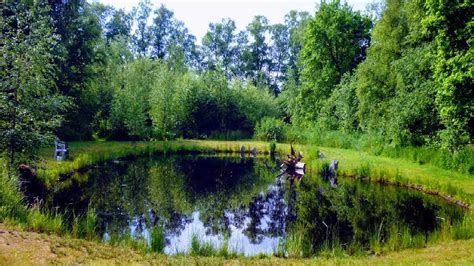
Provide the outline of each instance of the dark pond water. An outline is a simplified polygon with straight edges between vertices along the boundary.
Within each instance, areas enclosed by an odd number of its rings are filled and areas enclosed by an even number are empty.
[[[447,221],[455,221],[462,218],[463,210],[438,199],[413,191],[342,179],[338,180],[306,175],[301,181],[291,185],[284,177],[277,177],[279,162],[269,158],[249,158],[187,155],[183,156],[169,156],[147,157],[103,163],[79,174],[84,182],[76,182],[52,195],[48,204],[65,212],[79,214],[86,212],[89,207],[94,207],[98,215],[98,233],[105,241],[116,235],[130,234],[134,237],[141,237],[149,241],[151,227],[158,225],[164,226],[166,242],[165,254],[188,253],[193,235],[217,248],[226,242],[231,250],[248,255],[263,253],[272,254],[290,232],[300,232],[316,247],[322,243],[336,239],[341,244],[359,242],[362,246],[367,245],[375,231],[379,237],[386,237],[396,228],[404,228],[412,234],[428,235]]]

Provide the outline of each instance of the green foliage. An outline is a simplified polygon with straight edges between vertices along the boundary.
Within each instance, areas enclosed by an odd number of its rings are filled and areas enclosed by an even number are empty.
[[[122,135],[126,135],[133,137],[146,139],[151,137],[151,130],[147,123],[150,119],[149,115],[149,111],[151,107],[149,102],[150,92],[159,72],[158,69],[162,66],[157,62],[145,59],[140,59],[131,63],[123,71],[117,82],[117,86],[112,105],[111,116],[112,125],[114,133],[119,139]],[[142,73],[148,73],[145,75]]]
[[[453,227],[453,238],[456,239],[469,239],[474,238],[474,229],[472,225],[473,225],[474,221],[474,216],[473,212],[468,213],[465,218]]]
[[[323,1],[315,14],[314,18],[310,19],[304,36],[304,42],[300,57],[303,66],[302,77],[305,83],[297,97],[298,105],[297,115],[292,117],[298,121],[307,122],[315,122],[318,118],[323,100],[329,98],[333,91],[335,86],[339,83],[343,75],[356,67],[365,57],[365,51],[370,42],[370,36],[369,31],[371,27],[371,19],[362,15],[358,12],[353,11],[347,3],[341,5],[340,1],[331,1],[327,3]]]
[[[178,72],[170,68],[169,65],[146,59],[134,61],[123,73],[124,81],[117,90],[112,107],[112,124],[116,138],[161,139],[173,139],[179,137],[207,138],[214,136],[220,138],[227,136],[226,132],[236,132],[235,136],[229,133],[229,138],[234,138],[240,136],[250,136],[256,124],[263,116],[278,116],[276,100],[266,91],[249,84],[244,85],[238,81],[230,85],[222,72],[207,72],[199,76],[194,76],[190,71]],[[147,76],[143,78],[142,72],[149,72]]]
[[[185,119],[187,119],[187,113],[185,101],[187,92],[193,84],[190,75],[172,71],[164,66],[162,66],[158,75],[153,84],[153,87],[150,94],[150,104],[151,108],[149,113],[153,126],[153,136],[159,139],[173,139],[181,135],[181,131]]]
[[[364,178],[370,178],[371,176],[371,168],[369,164],[368,163],[364,163],[356,169],[356,177],[359,178],[363,179]]]
[[[356,86],[352,76],[345,74],[340,83],[336,85],[332,93],[328,99],[323,102],[323,106],[321,108],[320,117],[318,123],[321,129],[330,130],[339,130],[345,132],[354,132],[358,127],[358,121],[357,112],[359,103],[355,91]]]
[[[268,150],[270,150],[270,154],[275,154],[276,150],[276,148],[277,146],[275,141],[271,141],[269,145],[270,145],[270,149]]]
[[[100,94],[97,80],[103,77],[105,62],[105,47],[102,42],[101,35],[102,31],[99,19],[87,1],[47,1],[51,6],[48,18],[54,23],[54,32],[59,38],[58,44],[54,46],[48,46],[53,50],[54,63],[57,68],[57,77],[48,79],[55,84],[61,94],[71,99],[72,105],[65,111],[61,129],[54,132],[63,140],[80,139],[91,139],[94,128],[94,118],[101,107]]]
[[[474,135],[474,102],[473,81],[474,67],[472,63],[474,59],[473,44],[473,38],[474,32],[472,18],[473,3],[469,1],[458,0],[446,2],[430,1],[426,1],[427,15],[422,22],[428,36],[434,39],[435,44],[433,49],[434,63],[434,73],[436,96],[436,104],[442,123],[446,128],[439,132],[443,142],[443,146],[452,150],[457,149],[467,142],[472,142]]]
[[[287,238],[285,242],[286,251],[289,258],[294,258],[309,257],[312,253],[313,252],[313,248],[311,243],[307,241],[307,238],[305,238],[304,233],[291,233]]]
[[[438,116],[434,103],[434,83],[431,70],[431,63],[433,59],[429,52],[433,49],[431,42],[421,39],[422,34],[419,24],[420,17],[424,14],[425,10],[422,2],[388,1],[386,11],[375,27],[372,36],[374,43],[368,50],[367,59],[358,68],[356,73],[357,87],[357,95],[360,102],[359,115],[361,127],[369,131],[382,132],[386,142],[402,146],[427,144],[433,136],[433,131],[439,127]]]
[[[2,38],[0,38],[0,52],[2,59],[0,63],[0,73],[1,79],[0,86],[0,127],[2,131],[0,135],[0,153],[6,152],[11,165],[17,162],[17,156],[33,157],[38,147],[52,141],[52,132],[62,121],[61,111],[63,111],[67,103],[65,98],[58,95],[55,89],[56,66],[54,64],[54,48],[58,40],[53,33],[52,22],[48,15],[48,8],[41,3],[28,4],[16,1],[7,3],[1,7],[2,18],[0,20],[0,26],[2,30]]]
[[[40,208],[39,206],[34,206],[28,210],[27,226],[32,230],[39,232],[48,233],[62,234],[65,230],[65,221],[62,215],[56,212],[53,212],[49,210]]]
[[[282,141],[284,136],[284,133],[286,126],[281,120],[274,118],[269,117],[265,117],[258,123],[257,124],[255,128],[255,136],[258,140],[271,141]]]

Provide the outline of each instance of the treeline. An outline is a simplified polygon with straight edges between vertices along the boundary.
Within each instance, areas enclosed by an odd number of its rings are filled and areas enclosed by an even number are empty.
[[[360,13],[339,1],[320,2],[313,16],[305,12],[290,11],[285,17],[284,23],[271,25],[264,16],[256,16],[244,31],[238,31],[234,21],[227,19],[209,25],[207,33],[200,43],[166,6],[153,7],[149,1],[142,1],[131,12],[81,0],[41,0],[37,1],[5,1],[1,7],[1,50],[0,147],[13,162],[16,154],[29,155],[40,145],[51,142],[53,135],[65,140],[85,140],[95,138],[145,140],[183,138],[234,138],[255,136],[267,139],[289,139],[282,128],[334,131],[375,134],[392,146],[427,145],[446,148],[454,151],[472,142],[474,125],[472,27],[473,3],[459,0],[449,2],[392,0],[371,6],[371,12]]]
[[[263,116],[280,117],[281,112],[275,99],[287,77],[288,68],[298,72],[297,58],[301,45],[301,25],[310,18],[308,13],[292,11],[286,15],[284,24],[270,25],[265,17],[257,15],[244,31],[238,32],[234,21],[227,19],[209,25],[209,29],[200,46],[181,21],[175,18],[173,12],[162,5],[155,8],[147,1],[142,1],[130,12],[97,3],[90,3],[80,0],[58,1],[41,1],[6,1],[1,7],[2,16],[1,61],[2,86],[1,111],[1,149],[6,152],[13,163],[15,155],[32,155],[37,147],[51,142],[54,136],[66,140],[86,140],[98,137],[113,139],[170,139],[178,137],[208,138],[213,137],[252,137],[254,126]]]
[[[301,86],[292,86],[296,107],[291,110],[291,117],[300,124],[316,124],[318,128],[351,132],[368,132],[382,136],[385,142],[395,146],[430,145],[456,150],[466,143],[472,143],[474,134],[474,93],[472,80],[474,56],[472,48],[473,34],[472,22],[474,3],[467,1],[417,1],[387,0],[384,9],[372,30],[368,19],[336,1],[322,4],[309,23],[304,36],[304,46],[299,57],[303,68]]]

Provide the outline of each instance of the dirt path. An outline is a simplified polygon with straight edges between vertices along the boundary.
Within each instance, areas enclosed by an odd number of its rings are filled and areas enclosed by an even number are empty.
[[[138,260],[144,256],[127,249],[116,248],[102,244],[88,241],[37,233],[17,230],[4,225],[0,224],[0,265],[22,265],[65,264],[79,264],[83,263],[114,264],[115,259],[122,259],[126,258],[123,262]]]
[[[30,233],[26,233],[9,230],[5,228],[0,228],[0,262],[6,262],[13,261],[22,262],[34,261],[40,264],[45,264],[56,256],[51,250],[49,241],[45,239],[38,234]]]

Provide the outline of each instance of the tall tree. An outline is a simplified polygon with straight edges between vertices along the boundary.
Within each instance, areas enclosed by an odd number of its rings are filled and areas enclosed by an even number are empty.
[[[122,8],[118,10],[113,10],[110,20],[106,23],[104,27],[103,27],[105,31],[105,35],[108,41],[116,38],[120,36],[125,37],[129,37],[131,32],[132,20],[131,15],[126,13]]]
[[[432,140],[440,125],[438,111],[434,103],[435,94],[432,68],[433,56],[428,52],[434,48],[431,40],[425,37],[420,22],[426,15],[426,9],[423,1],[389,0],[383,15],[378,21],[372,33],[373,44],[368,50],[367,59],[360,64],[355,74],[356,76],[357,97],[360,103],[358,113],[360,125],[362,129],[380,134],[393,145],[420,145]]]
[[[168,9],[162,4],[159,9],[155,10],[155,16],[153,20],[153,24],[150,26],[151,46],[151,57],[157,59],[178,60],[183,60],[182,64],[189,66],[197,65],[197,52],[195,44],[195,37],[189,33],[183,22],[175,19],[172,11]]]
[[[152,40],[152,58],[163,59],[167,53],[171,35],[174,29],[173,28],[174,24],[173,19],[173,12],[165,7],[164,5],[161,5],[159,9],[155,10],[155,16],[153,20],[153,24],[150,29],[150,32]]]
[[[289,54],[290,44],[290,39],[289,28],[284,24],[276,24],[270,26],[270,30],[272,42],[271,41],[269,52],[270,50],[269,57],[271,61],[271,73],[270,78],[271,80],[269,85],[272,92],[276,95],[280,92],[280,88],[283,83],[286,79],[286,73],[288,68],[290,53]]]
[[[293,69],[294,73],[294,78],[298,83],[301,70],[301,67],[298,62],[299,55],[303,45],[303,39],[306,28],[310,18],[312,18],[308,12],[304,12],[290,11],[285,17],[285,24],[288,28],[289,32],[289,56],[288,69]]]
[[[319,9],[315,14],[314,18],[310,19],[304,37],[304,44],[300,54],[303,66],[302,77],[305,83],[298,97],[300,104],[301,111],[299,115],[306,121],[313,122],[317,120],[319,110],[323,101],[329,97],[335,85],[339,83],[343,74],[353,70],[361,61],[365,59],[366,50],[370,42],[370,36],[369,31],[371,27],[371,19],[362,15],[358,12],[353,11],[351,7],[346,3],[342,4],[337,0],[327,3],[322,1]]]
[[[270,87],[274,94],[280,93],[284,83],[288,80],[289,69],[292,69],[293,73],[292,75],[299,75],[299,68],[297,65],[298,56],[302,46],[302,34],[310,15],[306,12],[298,12],[293,10],[285,15],[285,24],[277,24],[269,26],[269,31],[271,39],[269,46],[269,52],[270,68],[271,72],[270,77]]]
[[[7,152],[11,166],[16,163],[18,155],[33,156],[40,145],[50,143],[53,137],[52,132],[60,123],[62,118],[61,113],[66,104],[66,99],[58,95],[55,89],[56,71],[54,61],[54,50],[57,46],[57,39],[54,35],[51,19],[49,17],[47,4],[42,1],[29,5],[21,1],[7,2],[0,10],[2,14],[0,21],[2,36],[0,40],[0,52],[1,56],[0,65],[0,128],[2,133],[0,137],[0,152]]]
[[[151,41],[150,30],[148,24],[148,20],[152,9],[151,4],[149,0],[140,0],[138,7],[135,7],[132,12],[136,26],[133,36],[134,49],[139,56],[144,57],[148,55],[148,51]]]
[[[229,79],[233,73],[232,69],[237,48],[236,45],[236,33],[235,35],[236,26],[234,21],[230,19],[224,19],[218,23],[210,23],[208,32],[206,34],[203,38],[202,43],[203,48],[206,59],[207,69],[216,69],[220,64]]]
[[[271,62],[269,59],[269,47],[266,41],[266,36],[268,32],[269,27],[267,18],[263,16],[255,16],[252,21],[247,27],[248,33],[252,41],[248,45],[249,50],[245,58],[246,62],[246,67],[247,77],[255,84],[268,84],[269,75],[269,71]]]
[[[55,63],[59,66],[58,72],[59,76],[57,84],[58,88],[63,95],[71,97],[73,104],[72,108],[66,113],[64,122],[61,129],[56,132],[58,136],[64,139],[87,139],[91,138],[93,131],[92,122],[98,110],[100,104],[95,96],[97,92],[91,84],[98,75],[96,67],[104,64],[104,58],[101,53],[97,53],[97,45],[100,44],[102,31],[99,18],[93,11],[88,3],[83,0],[73,0],[69,1],[53,0],[49,0],[51,7],[51,13],[54,23],[55,31],[60,37],[60,42],[61,46],[55,49],[56,58],[62,58]]]
[[[459,148],[462,144],[474,142],[474,86],[473,82],[474,70],[474,57],[473,42],[474,30],[473,25],[474,3],[468,0],[440,1],[427,0],[426,3],[428,15],[423,22],[430,37],[435,38],[435,55],[436,63],[435,67],[436,91],[436,105],[439,111],[442,122],[445,128],[441,133],[444,146],[453,150]]]

